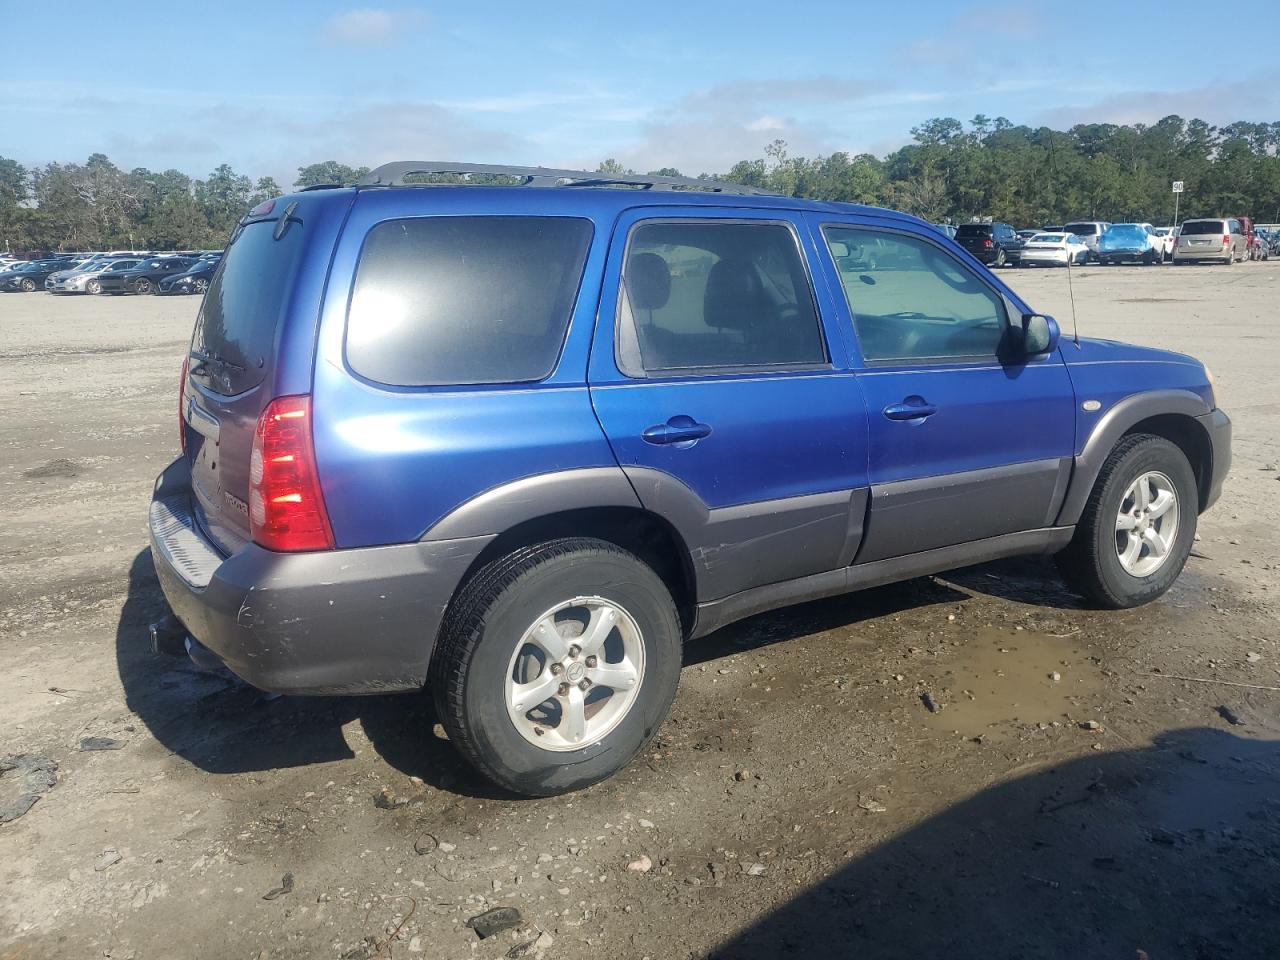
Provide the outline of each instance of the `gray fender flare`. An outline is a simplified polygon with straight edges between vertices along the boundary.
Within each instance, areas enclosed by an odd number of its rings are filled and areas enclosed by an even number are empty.
[[[1130,395],[1112,406],[1096,423],[1082,451],[1075,459],[1069,486],[1056,522],[1061,527],[1078,523],[1102,466],[1121,437],[1136,424],[1152,417],[1164,415],[1182,415],[1194,420],[1212,411],[1201,397],[1189,390],[1159,390]]]
[[[618,507],[643,508],[640,501],[622,469],[613,466],[574,469],[531,476],[495,487],[476,496],[457,507],[436,523],[423,535],[422,540],[449,540],[501,534],[521,523],[568,510],[596,507]]]

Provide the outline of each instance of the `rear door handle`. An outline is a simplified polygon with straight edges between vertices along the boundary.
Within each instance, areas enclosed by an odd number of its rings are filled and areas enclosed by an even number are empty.
[[[712,431],[710,425],[700,423],[687,415],[677,415],[670,418],[667,422],[648,427],[641,435],[646,442],[657,445],[684,444],[691,445],[695,442],[710,435]]]
[[[918,396],[910,396],[900,403],[890,405],[884,408],[883,413],[886,418],[897,421],[903,421],[922,420],[938,412],[938,408]]]

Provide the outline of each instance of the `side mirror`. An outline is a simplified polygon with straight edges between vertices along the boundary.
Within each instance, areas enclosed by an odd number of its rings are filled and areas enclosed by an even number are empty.
[[[1018,334],[1021,355],[1025,357],[1040,356],[1051,352],[1057,347],[1061,331],[1056,321],[1051,316],[1036,314],[1025,314],[1020,319]]]

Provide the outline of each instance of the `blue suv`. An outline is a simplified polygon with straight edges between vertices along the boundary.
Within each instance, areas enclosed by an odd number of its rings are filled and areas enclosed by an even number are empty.
[[[204,298],[180,383],[181,456],[157,478],[149,516],[154,563],[186,650],[200,662],[219,661],[254,686],[291,695],[430,690],[449,739],[488,778],[521,795],[551,795],[582,787],[615,773],[655,735],[676,693],[684,643],[760,611],[1012,555],[1052,554],[1072,587],[1103,608],[1133,607],[1163,595],[1185,565],[1199,515],[1217,499],[1230,459],[1230,427],[1204,365],[1184,355],[1099,340],[1059,341],[1059,328],[928,223],[887,210],[774,196],[711,181],[458,164],[404,163],[377,168],[356,186],[308,190],[258,205],[240,223]]]

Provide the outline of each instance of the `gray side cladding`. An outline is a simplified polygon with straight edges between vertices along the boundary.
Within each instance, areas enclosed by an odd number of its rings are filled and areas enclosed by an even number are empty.
[[[686,485],[663,471],[630,466],[579,469],[527,478],[489,490],[450,513],[428,532],[426,540],[447,540],[497,534],[529,520],[576,509],[600,507],[647,509],[672,525],[687,545],[694,568],[699,602],[717,599],[755,586],[803,576],[849,563],[860,541],[866,508],[867,490],[846,490],[711,509]]]

